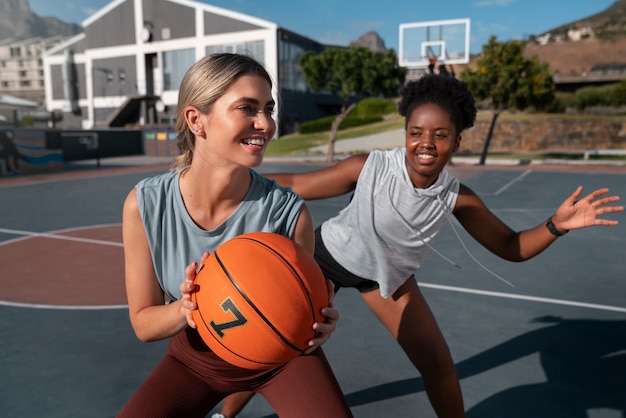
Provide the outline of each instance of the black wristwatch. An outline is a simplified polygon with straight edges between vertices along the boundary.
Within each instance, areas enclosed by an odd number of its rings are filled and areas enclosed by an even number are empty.
[[[569,231],[562,232],[557,229],[554,225],[552,221],[552,216],[547,219],[546,224],[545,224],[550,233],[557,237],[560,237],[564,235]]]

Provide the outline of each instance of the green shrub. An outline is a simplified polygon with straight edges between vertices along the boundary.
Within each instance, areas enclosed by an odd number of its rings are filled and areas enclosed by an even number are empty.
[[[367,98],[358,102],[356,106],[340,124],[339,129],[340,130],[382,121],[385,114],[397,113],[397,107],[395,103],[392,99],[373,98]],[[304,122],[299,125],[298,133],[302,134],[329,131],[335,118],[335,115]]]
[[[397,113],[397,107],[395,101],[390,99],[376,98],[367,98],[359,102],[356,107],[351,113],[360,118],[365,118],[373,116],[381,116],[392,113]]]
[[[329,131],[336,116],[331,116],[315,120],[301,123],[297,132],[301,134]],[[383,120],[382,116],[374,116],[359,118],[361,117],[352,117],[349,115],[339,126],[339,130],[346,129],[352,127],[360,126],[381,121]]]
[[[618,107],[626,104],[626,79],[620,82],[615,84],[611,96],[611,105]]]
[[[555,100],[559,102],[565,109],[568,108],[575,108],[577,102],[576,98],[575,93],[567,92],[559,92],[555,94]]]
[[[576,106],[578,110],[583,110],[588,107],[597,106],[611,106],[611,97],[614,84],[609,85],[599,86],[593,86],[583,87],[577,90],[575,94],[576,100]]]
[[[299,126],[298,133],[302,134],[320,132],[327,131],[331,129],[332,123],[336,116],[330,116],[314,120],[302,122]]]
[[[576,108],[577,104],[576,97],[574,93],[566,92],[556,92],[554,100],[548,105],[543,110],[548,113],[561,113],[565,112],[569,108]]]

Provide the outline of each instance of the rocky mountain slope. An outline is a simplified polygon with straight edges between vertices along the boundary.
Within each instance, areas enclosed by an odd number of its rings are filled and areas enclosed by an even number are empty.
[[[556,27],[538,36],[531,37],[525,48],[525,54],[529,56],[536,55],[540,61],[549,63],[550,71],[564,75],[571,75],[580,74],[591,71],[595,68],[621,68],[626,72],[626,0],[619,0],[603,11],[583,19]]]
[[[0,40],[22,40],[37,37],[69,36],[75,34],[80,33],[81,29],[79,25],[64,22],[54,17],[40,17],[32,12],[27,0],[0,0]]]

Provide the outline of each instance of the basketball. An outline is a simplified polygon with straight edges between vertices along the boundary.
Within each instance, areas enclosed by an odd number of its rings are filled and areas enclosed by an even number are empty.
[[[225,361],[242,368],[262,370],[280,366],[300,355],[308,348],[308,342],[317,335],[312,326],[314,322],[324,322],[325,318],[321,313],[321,309],[328,304],[328,293],[324,277],[312,255],[292,240],[279,234],[264,232],[256,232],[240,235],[223,243],[211,254],[200,268],[196,277],[196,290],[192,297],[199,307],[192,312],[199,334],[210,349]]]

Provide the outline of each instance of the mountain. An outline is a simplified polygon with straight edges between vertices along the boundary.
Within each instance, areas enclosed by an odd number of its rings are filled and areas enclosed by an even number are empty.
[[[603,11],[588,17],[568,24],[562,25],[549,31],[549,33],[566,35],[569,30],[581,29],[587,27],[592,29],[596,38],[603,39],[609,39],[617,37],[626,36],[626,0],[619,0]]]
[[[356,41],[352,42],[349,46],[358,46],[365,47],[369,49],[374,52],[385,52],[386,48],[384,42],[376,32],[372,31],[359,37]]]
[[[2,0],[0,3],[0,40],[21,40],[39,37],[44,38],[56,36],[69,36],[82,32],[81,27],[75,24],[64,22],[54,17],[40,17],[32,12],[29,5],[28,0]]]
[[[536,55],[541,62],[548,63],[551,72],[566,75],[572,75],[583,74],[599,68],[626,68],[626,0],[619,0],[600,13],[551,29],[538,36],[531,37],[525,48],[525,55],[529,56]]]

